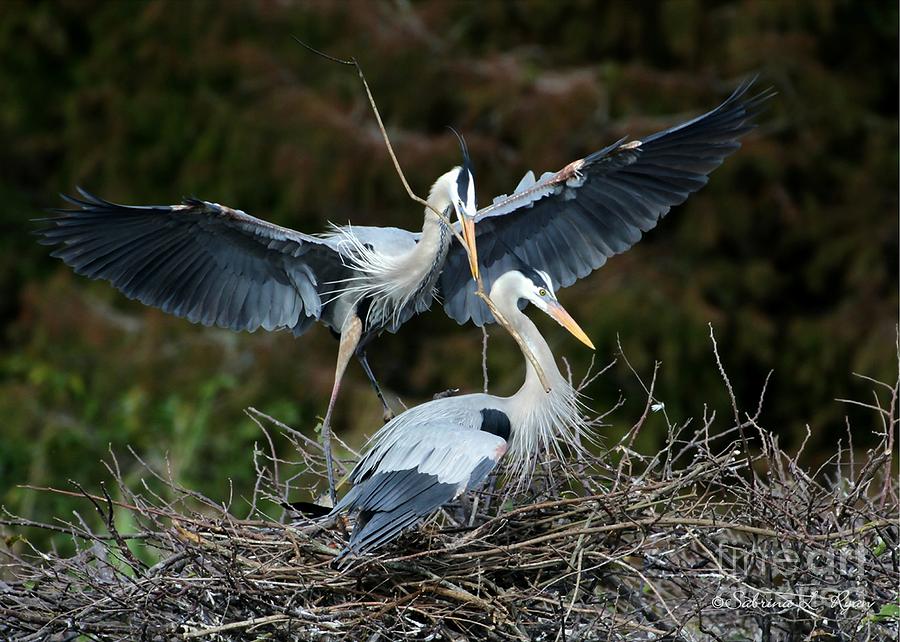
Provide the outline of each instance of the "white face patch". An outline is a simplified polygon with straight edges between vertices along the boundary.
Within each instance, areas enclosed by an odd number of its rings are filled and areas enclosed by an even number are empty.
[[[547,312],[549,301],[555,299],[552,288],[549,284],[549,279],[546,274],[540,271],[535,271],[546,283],[536,282],[532,279],[528,279],[524,277],[527,281],[526,289],[529,293],[525,297],[534,305],[541,310]]]
[[[464,168],[457,168],[456,178],[452,182],[450,188],[450,195],[452,200],[452,204],[459,217],[465,216],[474,217],[476,213],[475,198],[474,178],[471,172]]]
[[[540,296],[537,288],[534,292],[532,297],[530,297],[530,301],[538,308],[546,313],[548,306],[547,301]]]
[[[455,207],[460,198],[459,196],[458,173],[457,173],[455,178],[453,178],[450,182],[449,190],[451,199]]]
[[[474,176],[468,171],[468,182],[465,206],[466,211],[470,216],[474,216],[476,211],[475,198],[475,185]]]
[[[539,270],[536,270],[541,277],[544,281],[546,288],[551,295],[555,296],[555,292],[552,285],[552,280],[547,272]]]

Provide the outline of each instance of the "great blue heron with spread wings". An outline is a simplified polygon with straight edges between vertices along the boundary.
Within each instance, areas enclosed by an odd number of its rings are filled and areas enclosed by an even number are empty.
[[[546,313],[593,350],[594,345],[558,301],[548,274],[522,265],[495,278],[489,296],[499,311],[530,348],[549,385],[549,390],[543,385],[533,364],[526,360],[525,382],[510,398],[479,393],[434,400],[412,408],[394,418],[374,435],[367,450],[348,477],[354,485],[329,514],[353,513],[357,516],[349,544],[340,556],[364,554],[395,539],[400,533],[466,491],[477,488],[505,455],[512,476],[525,480],[533,470],[536,458],[542,451],[560,452],[560,442],[580,450],[587,429],[578,396],[567,378],[560,373],[551,350],[533,322],[520,309],[521,303],[531,303]]]
[[[475,207],[474,180],[464,144],[464,163],[441,176],[431,188],[421,233],[389,227],[337,226],[323,235],[309,235],[270,223],[224,205],[196,199],[185,199],[182,204],[165,206],[127,206],[109,202],[78,188],[79,197],[62,196],[77,209],[55,209],[56,217],[40,220],[50,225],[39,232],[43,244],[62,246],[52,252],[80,274],[96,279],[104,279],[131,298],[203,325],[250,331],[288,329],[298,336],[318,320],[339,335],[340,343],[333,387],[322,430],[330,492],[335,499],[330,440],[330,421],[346,366],[353,355],[357,356],[389,418],[391,413],[365,355],[368,344],[384,330],[394,332],[415,314],[429,308],[453,237],[446,218],[454,211],[466,239],[471,239]]]
[[[346,365],[355,353],[388,413],[388,408],[366,359],[366,345],[383,330],[395,331],[413,315],[430,307],[436,293],[442,298],[445,312],[461,324],[471,319],[479,325],[493,321],[489,308],[477,297],[473,278],[481,268],[486,289],[514,264],[510,251],[518,252],[528,265],[547,274],[554,289],[566,286],[603,265],[609,256],[625,251],[669,211],[706,183],[708,174],[740,146],[739,139],[753,127],[753,119],[771,92],[748,96],[753,80],[741,84],[719,107],[688,122],[641,139],[619,141],[536,180],[530,171],[513,193],[476,212],[474,177],[465,149],[463,165],[440,177],[431,189],[421,233],[394,228],[344,226],[318,237],[275,225],[222,205],[192,198],[171,206],[127,206],[114,204],[80,190],[78,197],[64,197],[76,209],[60,209],[40,233],[44,244],[61,245],[53,253],[82,275],[109,281],[126,295],[197,323],[238,330],[289,329],[297,336],[319,320],[341,336],[333,390],[322,427],[331,494],[334,490],[330,444],[330,418]],[[468,250],[450,240],[461,229]],[[456,213],[456,230],[448,229],[447,216]],[[481,261],[475,259],[476,234]]]

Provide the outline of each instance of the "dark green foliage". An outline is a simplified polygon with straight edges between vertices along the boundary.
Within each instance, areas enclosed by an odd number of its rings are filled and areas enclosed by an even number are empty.
[[[354,72],[310,55],[289,38],[293,33],[339,56],[356,55],[365,69],[413,188],[423,195],[434,178],[460,160],[448,123],[465,133],[475,163],[481,204],[513,187],[526,170],[553,170],[624,135],[649,133],[716,105],[742,77],[757,72],[780,93],[743,149],[712,175],[709,186],[673,212],[635,248],[560,296],[593,339],[603,363],[615,356],[617,334],[634,367],[646,374],[661,359],[657,393],[673,419],[700,415],[704,403],[727,413],[726,397],[711,357],[707,323],[715,325],[719,347],[744,407],[753,407],[768,370],[774,370],[762,419],[790,445],[812,427],[811,456],[829,457],[849,409],[833,398],[861,396],[852,371],[892,382],[897,295],[897,6],[890,2],[555,2],[291,3],[259,2],[5,2],[0,9],[0,325],[0,502],[29,517],[63,514],[74,506],[15,488],[18,483],[63,486],[71,477],[91,489],[105,474],[97,460],[129,444],[154,463],[167,458],[182,483],[226,500],[231,479],[238,497],[252,480],[250,454],[261,435],[240,410],[250,404],[311,431],[327,402],[336,345],[320,327],[298,341],[283,333],[242,335],[193,326],[126,300],[108,286],[76,277],[32,240],[30,220],[78,183],[107,198],[128,203],[173,203],[187,194],[218,201],[297,229],[317,232],[327,221],[419,227],[422,213],[405,196],[385,153]],[[370,362],[389,388],[411,404],[447,387],[480,387],[480,331],[460,328],[435,310],[373,347]],[[378,405],[359,369],[352,365],[335,424],[355,444],[380,425]],[[621,363],[590,388],[594,408],[609,408],[622,392],[634,401],[610,418],[618,434],[642,412],[642,397]],[[509,338],[494,336],[490,358],[493,392],[510,392],[521,380],[521,358]],[[553,325],[538,321],[580,374],[591,356]]]

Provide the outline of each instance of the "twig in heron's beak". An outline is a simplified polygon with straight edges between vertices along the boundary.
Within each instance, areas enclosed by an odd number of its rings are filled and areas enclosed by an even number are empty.
[[[361,67],[355,57],[348,60],[336,58],[315,49],[295,37],[294,38],[299,44],[311,51],[333,62],[355,67],[364,88],[393,165],[409,197],[432,211],[451,231],[456,238],[464,247],[468,255],[471,270],[477,286],[476,295],[484,301],[497,321],[513,336],[523,353],[534,368],[545,390],[549,393],[550,387],[542,368],[530,348],[519,333],[512,327],[495,306],[486,292],[478,269],[477,256],[475,248],[474,221],[471,221],[470,230],[466,231],[466,217],[463,215],[463,233],[471,234],[471,246],[460,234],[442,213],[413,192],[407,181],[391,144],[376,104]]]

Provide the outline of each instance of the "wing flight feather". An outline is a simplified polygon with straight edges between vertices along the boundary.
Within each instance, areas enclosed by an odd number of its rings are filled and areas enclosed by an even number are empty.
[[[709,112],[674,127],[628,143],[624,138],[535,181],[533,172],[528,172],[511,195],[502,195],[477,213],[475,226],[481,272],[487,291],[495,279],[515,265],[510,249],[531,266],[549,273],[556,288],[568,286],[603,265],[609,257],[627,250],[673,208],[705,185],[709,174],[740,146],[740,138],[755,127],[754,119],[774,92],[767,90],[750,97],[752,79],[741,84],[721,105]],[[494,321],[488,309],[475,295],[463,250],[453,245],[439,283],[446,313],[461,324],[471,319],[478,325]]]

